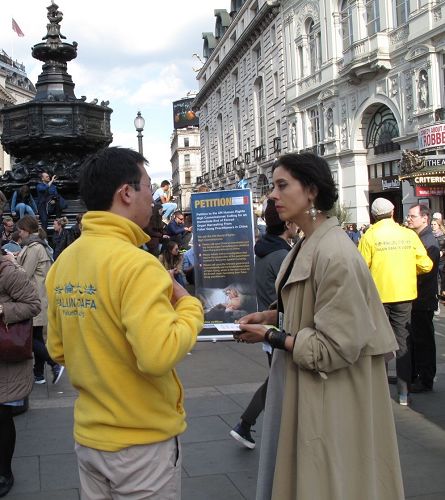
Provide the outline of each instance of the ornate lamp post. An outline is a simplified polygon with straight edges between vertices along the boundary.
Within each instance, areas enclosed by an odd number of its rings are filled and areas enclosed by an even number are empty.
[[[138,143],[138,150],[141,155],[143,154],[143,147],[142,140],[143,136],[142,133],[144,129],[145,124],[145,120],[142,116],[140,111],[138,111],[137,115],[134,121],[134,125],[138,134],[137,133]]]

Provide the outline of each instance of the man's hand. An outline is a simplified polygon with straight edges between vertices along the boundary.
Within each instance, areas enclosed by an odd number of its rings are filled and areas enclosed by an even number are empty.
[[[174,270],[168,271],[171,277],[173,286],[173,293],[171,299],[171,304],[174,306],[179,299],[185,296],[189,296],[190,295],[187,290],[183,287],[175,280],[174,275],[174,271],[172,271]]]

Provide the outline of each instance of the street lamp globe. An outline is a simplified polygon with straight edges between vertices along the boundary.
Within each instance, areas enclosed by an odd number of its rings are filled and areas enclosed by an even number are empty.
[[[145,123],[145,119],[142,116],[140,111],[138,111],[137,114],[136,118],[134,120],[134,125],[136,129],[136,131],[141,132],[144,130]]]
[[[138,111],[136,117],[134,121],[134,125],[138,134],[137,133],[138,143],[138,149],[140,154],[143,155],[143,151],[142,138],[143,138],[142,131],[144,130],[145,122],[144,118],[142,116],[140,111]]]

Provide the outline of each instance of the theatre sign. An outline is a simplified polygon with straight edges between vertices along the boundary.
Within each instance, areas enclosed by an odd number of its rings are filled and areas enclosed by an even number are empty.
[[[419,129],[418,133],[419,149],[421,151],[426,149],[437,148],[445,148],[445,123],[436,123],[436,124],[426,127]]]
[[[400,180],[408,180],[413,186],[415,190],[415,196],[419,197],[440,196],[445,196],[445,155],[438,155],[424,156],[411,152],[404,152],[402,156],[400,176]]]

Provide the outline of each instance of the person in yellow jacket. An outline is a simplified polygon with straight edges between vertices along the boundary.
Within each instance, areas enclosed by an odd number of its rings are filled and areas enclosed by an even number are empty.
[[[60,255],[48,274],[46,283],[49,303],[48,318],[48,350],[53,359],[66,366],[71,383],[79,393],[74,412],[74,434],[79,467],[82,498],[159,498],[171,500],[180,498],[181,458],[178,436],[186,429],[182,387],[174,367],[191,350],[203,325],[203,310],[200,302],[181,287],[155,257],[138,247],[150,239],[141,228],[148,227],[151,213],[152,196],[150,179],[145,169],[146,159],[130,149],[112,147],[105,149],[87,159],[80,172],[80,193],[89,211],[82,219],[83,234]]]
[[[396,354],[396,367],[399,404],[408,406],[408,395],[411,376],[411,359],[408,340],[409,334],[407,326],[410,320],[412,302],[417,296],[417,274],[428,273],[432,268],[433,264],[417,234],[413,231],[396,223],[393,218],[394,206],[390,201],[384,198],[376,198],[371,207],[371,212],[376,222],[366,232],[360,240],[358,248],[367,263],[397,340],[399,349]]]

